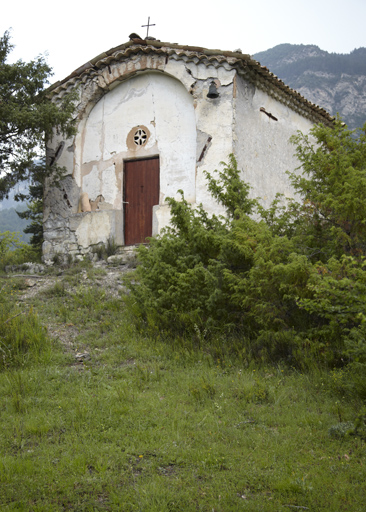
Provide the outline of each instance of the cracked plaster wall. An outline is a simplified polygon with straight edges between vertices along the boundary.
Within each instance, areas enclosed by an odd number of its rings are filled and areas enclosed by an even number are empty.
[[[232,91],[234,70],[161,57],[141,55],[126,62],[117,62],[103,69],[98,77],[85,84],[80,92],[78,131],[73,140],[66,141],[56,164],[65,167],[66,193],[48,186],[45,197],[44,226],[45,230],[44,259],[50,259],[56,252],[86,253],[92,245],[106,241],[113,236],[117,244],[123,245],[123,160],[159,156],[160,170],[160,199],[153,212],[153,234],[157,233],[170,222],[169,210],[165,202],[167,196],[177,197],[178,189],[184,190],[185,198],[193,204],[202,202],[209,211],[216,212],[220,210],[208,193],[203,170],[213,171],[221,160],[225,160],[232,149]],[[149,136],[145,146],[132,146],[127,141],[131,130],[139,126],[147,128]],[[86,192],[91,202],[101,198],[95,212],[80,213],[80,196]],[[213,100],[207,98],[208,87],[213,79],[220,88],[220,98]],[[56,133],[49,145],[49,155],[55,154],[63,138]]]
[[[299,162],[294,156],[295,147],[289,142],[290,137],[298,130],[307,133],[313,124],[295,112],[285,105],[277,101],[237,75],[235,86],[235,97],[234,150],[239,168],[243,171],[242,178],[252,186],[251,197],[260,198],[263,205],[267,208],[275,198],[276,193],[281,193],[288,197],[294,197],[294,191],[290,184],[286,171],[292,171],[299,166]],[[260,109],[262,108],[278,120],[276,121]]]
[[[196,144],[195,119],[192,99],[181,83],[171,77],[156,73],[147,73],[136,76],[119,85],[101,99],[91,112],[85,127],[83,144],[78,150],[81,158],[81,175],[80,186],[93,200],[97,195],[102,194],[108,207],[122,209],[122,185],[123,161],[127,159],[160,156],[160,204],[163,204],[167,196],[176,196],[177,188],[183,188],[186,192],[188,200],[194,202],[195,194],[195,166]],[[149,135],[146,145],[138,146],[133,143],[129,145],[127,139],[131,130],[138,127],[148,127]]]
[[[62,189],[46,188],[44,223],[45,230],[44,259],[49,259],[56,253],[86,254],[92,244],[105,243],[113,236],[117,245],[123,245],[123,161],[159,156],[160,170],[160,203],[153,208],[153,234],[158,233],[170,220],[166,197],[177,197],[177,189],[183,189],[186,199],[194,205],[201,203],[210,214],[223,212],[208,192],[203,170],[213,173],[231,152],[236,155],[239,168],[243,169],[243,178],[253,186],[252,197],[261,196],[267,206],[277,192],[293,195],[285,172],[298,166],[288,139],[297,130],[308,131],[312,124],[241,78],[229,64],[215,65],[173,56],[140,54],[121,62],[116,61],[99,70],[98,75],[86,81],[80,88],[78,128],[76,136],[72,140],[64,141],[56,132],[49,146],[49,155],[58,155],[57,164],[65,167],[65,184]],[[133,144],[133,130],[138,127],[144,128],[148,136],[146,144],[140,147]],[[96,211],[80,212],[80,197],[87,195]],[[209,99],[207,94],[212,80],[219,89],[219,98]],[[261,106],[279,120],[275,121],[259,110]]]

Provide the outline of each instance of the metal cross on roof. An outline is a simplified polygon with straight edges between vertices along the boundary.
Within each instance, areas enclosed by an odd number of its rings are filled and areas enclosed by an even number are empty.
[[[148,17],[148,23],[147,25],[143,25],[140,27],[147,27],[147,32],[146,36],[147,38],[149,34],[149,30],[150,26],[155,26],[155,24],[150,24],[150,17]]]

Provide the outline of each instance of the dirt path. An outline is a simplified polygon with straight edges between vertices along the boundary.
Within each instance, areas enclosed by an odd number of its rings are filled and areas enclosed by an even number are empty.
[[[82,288],[88,289],[89,288],[103,289],[108,297],[120,297],[122,292],[128,292],[123,284],[123,275],[134,270],[125,265],[111,265],[104,262],[98,262],[91,268],[82,268],[77,272],[70,272],[70,269],[61,270],[56,270],[52,273],[30,273],[32,274],[17,272],[8,276],[11,277],[17,277],[23,280],[24,288],[17,300],[27,309],[31,306],[34,298],[41,294],[47,301],[46,291],[56,287],[57,283],[64,285],[68,294],[72,295]],[[61,322],[59,318],[49,316],[42,319],[50,336],[60,341],[64,347],[66,352],[71,353],[77,358],[78,348],[77,338],[80,333],[79,328],[71,323]],[[87,347],[79,347],[83,350]]]

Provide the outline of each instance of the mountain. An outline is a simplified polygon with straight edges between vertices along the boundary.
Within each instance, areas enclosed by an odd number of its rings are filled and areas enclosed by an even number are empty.
[[[23,206],[26,207],[26,202],[20,201],[16,201],[15,196],[18,194],[28,194],[29,184],[28,180],[17,184],[14,188],[10,190],[9,195],[7,199],[0,200],[0,211],[6,209],[12,208],[17,209],[20,205],[24,210]]]
[[[339,114],[350,129],[361,127],[366,121],[366,48],[355,49],[348,54],[329,53],[314,45],[304,45],[280,44],[269,50],[257,53],[253,57],[281,79],[287,85],[296,90],[307,99],[329,111],[333,115]]]
[[[29,225],[30,221],[25,219],[21,219],[17,214],[16,211],[23,211],[27,209],[27,203],[25,202],[15,200],[15,195],[21,193],[26,194],[29,186],[28,182],[18,184],[14,189],[10,191],[8,199],[4,199],[0,201],[0,236],[3,231],[18,232],[21,236],[21,241],[29,243],[31,235],[24,233],[24,229]]]
[[[29,225],[30,221],[19,217],[16,211],[23,211],[27,208],[25,204],[19,205],[19,202],[17,207],[6,208],[0,210],[0,235],[5,231],[15,232],[19,233],[21,242],[29,243],[31,236],[31,234],[24,233],[24,229]]]

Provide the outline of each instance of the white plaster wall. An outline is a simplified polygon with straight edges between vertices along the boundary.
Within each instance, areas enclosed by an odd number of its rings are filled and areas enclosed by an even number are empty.
[[[234,135],[234,147],[239,169],[243,170],[243,179],[252,186],[251,196],[260,198],[263,205],[268,207],[275,197],[277,192],[281,193],[288,197],[294,197],[294,192],[291,186],[286,171],[293,171],[299,166],[299,162],[294,156],[295,147],[289,142],[290,137],[298,130],[307,133],[313,124],[308,120],[245,81],[241,77],[237,77],[236,90],[236,99]],[[279,120],[270,119],[265,113],[260,111],[261,106]]]
[[[211,99],[207,98],[208,89],[212,79],[205,81],[202,91],[202,96],[197,103],[196,109],[197,127],[200,131],[206,134],[212,138],[201,161],[197,163],[196,188],[196,198],[197,204],[202,203],[205,209],[211,214],[219,214],[223,212],[221,207],[215,202],[207,189],[207,182],[203,171],[207,171],[212,174],[214,170],[220,168],[220,161],[227,161],[229,154],[233,152],[232,126],[233,124],[233,80],[235,72],[232,70],[224,72],[221,67],[221,77],[225,85],[223,86],[219,80],[218,85],[218,89],[220,96],[216,99]],[[213,71],[211,71],[211,76],[215,76]],[[199,154],[202,148],[198,148]]]
[[[160,200],[153,210],[153,235],[159,232],[170,222],[170,211],[165,201],[167,196],[180,198],[177,189],[183,189],[185,198],[194,205],[201,203],[210,214],[220,214],[223,210],[212,198],[208,191],[204,170],[212,173],[220,167],[220,161],[227,161],[229,153],[234,153],[243,172],[243,179],[253,187],[251,197],[261,197],[265,206],[269,206],[277,191],[293,197],[286,172],[299,166],[288,138],[299,129],[307,133],[313,124],[236,75],[236,71],[227,67],[164,58],[157,56],[153,58],[142,56],[129,63],[116,63],[103,71],[103,82],[107,92],[94,106],[93,99],[103,93],[94,81],[85,86],[83,97],[84,113],[74,140],[67,141],[57,164],[67,166],[68,180],[55,203],[55,194],[45,197],[45,222],[53,208],[55,213],[50,221],[49,233],[45,232],[46,242],[56,250],[56,242],[86,252],[91,244],[106,242],[113,236],[118,244],[123,244],[123,162],[127,159],[138,159],[160,156]],[[78,214],[78,197],[85,191],[92,202],[102,195],[97,212]],[[132,129],[144,125],[151,134],[145,146],[136,146],[127,141]],[[217,99],[206,98],[212,79],[216,84],[220,95]],[[51,149],[56,150],[62,140],[56,134],[50,145]],[[261,106],[279,120],[275,121],[260,111]],[[145,65],[161,71],[138,71]],[[63,219],[62,230],[57,224],[59,217]],[[123,73],[134,73],[132,78],[125,77]],[[68,216],[71,227],[66,226]]]
[[[77,150],[81,159],[81,190],[88,193],[92,201],[101,193],[105,200],[115,208],[122,208],[122,192],[121,188],[123,167],[123,159],[140,158],[156,155],[160,156],[160,204],[163,204],[167,196],[176,197],[178,188],[184,188],[188,201],[195,202],[195,179],[196,133],[195,118],[192,97],[181,83],[171,77],[161,73],[149,72],[134,77],[112,89],[97,103],[90,113],[85,125],[84,135]],[[145,125],[151,133],[147,144],[131,151],[127,144],[127,136],[133,127]]]
[[[109,238],[109,234],[111,230],[111,219],[107,212],[97,212],[92,214],[83,216],[82,219],[75,232],[79,245],[85,248],[98,243],[102,242],[106,244]]]

